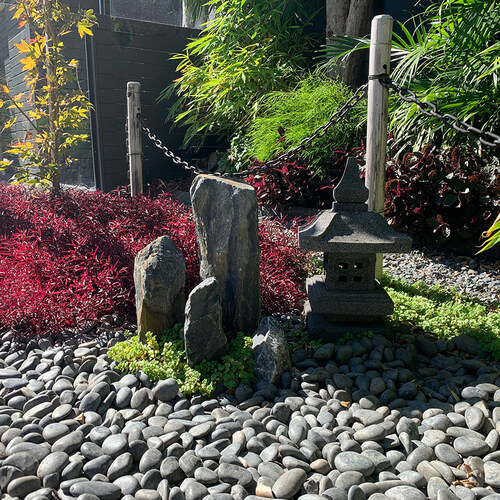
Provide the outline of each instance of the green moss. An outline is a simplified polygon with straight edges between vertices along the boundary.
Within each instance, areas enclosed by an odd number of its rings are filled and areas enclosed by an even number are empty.
[[[180,389],[185,395],[196,394],[209,395],[213,393],[218,382],[223,382],[226,388],[233,389],[241,382],[251,384],[255,379],[251,345],[252,341],[250,337],[245,337],[240,331],[234,339],[229,340],[229,354],[225,356],[219,361],[205,361],[192,368],[188,366],[183,342],[179,335],[182,325],[176,325],[173,329],[167,330],[157,338],[149,331],[146,335],[146,343],[142,345],[137,335],[112,347],[108,354],[110,358],[117,362],[117,369],[122,372],[135,373],[140,369],[153,381],[172,377],[178,381]]]
[[[388,323],[393,326],[397,326],[402,323],[410,324],[443,338],[450,338],[462,334],[467,334],[477,339],[482,350],[490,354],[496,359],[500,359],[500,313],[498,309],[498,305],[488,306],[473,298],[466,297],[453,289],[449,290],[439,286],[428,287],[422,281],[411,285],[384,275],[382,284],[394,302],[395,306],[394,314],[388,318]]]

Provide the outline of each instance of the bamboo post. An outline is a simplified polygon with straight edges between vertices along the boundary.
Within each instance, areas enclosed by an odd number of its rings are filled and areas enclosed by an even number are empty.
[[[387,134],[388,106],[388,90],[375,79],[370,79],[368,86],[367,125],[366,170],[365,185],[369,189],[368,210],[384,215],[385,188],[385,177]],[[389,74],[390,70],[391,45],[393,18],[388,15],[378,15],[372,20],[371,31],[371,40],[369,62],[369,75]],[[376,278],[380,279],[382,275],[382,254],[378,254],[376,264]]]
[[[130,184],[131,197],[143,192],[142,163],[142,131],[140,122],[138,116],[141,112],[141,104],[140,97],[141,85],[137,82],[127,82],[127,115],[128,153]]]

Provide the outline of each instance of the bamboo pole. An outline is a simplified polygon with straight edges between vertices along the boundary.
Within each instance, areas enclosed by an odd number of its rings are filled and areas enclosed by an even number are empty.
[[[141,104],[140,97],[141,85],[137,82],[127,82],[127,121],[129,173],[130,177],[130,187],[131,197],[143,192],[142,161],[142,131],[138,116],[141,112]]]
[[[368,86],[367,124],[366,171],[365,184],[369,191],[368,210],[384,215],[386,151],[387,143],[388,99],[388,90],[375,79],[370,79]],[[378,15],[372,20],[371,31],[371,39],[369,65],[369,75],[390,74],[390,62],[393,19],[388,15]],[[378,254],[376,265],[376,278],[380,279],[382,275],[382,254]]]

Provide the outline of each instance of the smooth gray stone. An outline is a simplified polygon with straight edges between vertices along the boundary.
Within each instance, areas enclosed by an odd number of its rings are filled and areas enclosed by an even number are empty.
[[[0,491],[6,491],[8,486],[13,480],[23,476],[23,472],[18,468],[13,466],[7,466],[3,465],[0,469]]]
[[[146,472],[142,478],[140,482],[141,488],[151,490],[156,490],[158,486],[162,479],[159,469],[153,469]]]
[[[101,500],[119,500],[122,494],[120,487],[116,484],[97,481],[87,481],[83,482],[79,482],[72,485],[69,490],[71,494],[76,497],[82,494],[86,494],[88,493],[96,495]]]
[[[484,463],[485,483],[494,488],[500,488],[500,463],[490,461]]]
[[[23,498],[27,495],[41,488],[41,482],[39,478],[33,475],[28,475],[26,476],[20,477],[11,481],[7,488],[8,494],[12,497],[18,497]]]
[[[437,500],[459,500],[457,496],[451,491],[448,489],[439,489],[437,492]]]
[[[70,432],[68,426],[64,424],[60,423],[51,423],[46,426],[43,430],[42,435],[45,441],[52,444],[60,438],[66,435]]]
[[[427,479],[423,475],[416,471],[411,470],[407,470],[399,474],[398,477],[403,481],[413,484],[418,488],[421,489],[425,487],[427,483]]]
[[[139,465],[139,471],[144,473],[151,469],[160,469],[160,465],[163,459],[162,452],[156,449],[148,449],[144,454],[140,460]]]
[[[306,480],[307,478],[307,473],[302,469],[296,468],[284,472],[277,480],[274,484],[272,488],[273,495],[277,498],[281,498],[288,499],[293,497],[300,489]]]
[[[97,393],[90,392],[84,396],[80,403],[79,409],[83,413],[90,411],[96,412],[101,402],[101,396]]]
[[[390,467],[391,463],[389,459],[382,453],[376,450],[367,449],[361,452],[361,455],[366,457],[370,459],[374,463],[375,467],[375,472],[378,473]]]
[[[161,496],[160,495],[157,491],[150,489],[141,489],[136,492],[134,496],[135,500],[161,500]]]
[[[439,490],[444,489],[448,490],[448,485],[444,479],[437,477],[432,477],[428,479],[427,488],[427,494],[430,500],[437,500],[437,494]]]
[[[470,437],[458,437],[454,440],[453,445],[454,449],[461,455],[465,457],[472,456],[483,456],[487,454],[490,450],[488,444],[483,440],[478,439]]]
[[[330,500],[347,500],[348,497],[347,492],[341,489],[334,487],[327,489],[322,493],[322,497],[326,498]]]
[[[130,472],[133,466],[133,458],[130,452],[126,452],[116,457],[109,467],[106,474],[109,480],[113,482],[120,477],[125,476]]]
[[[436,446],[434,450],[437,458],[446,464],[455,467],[463,462],[460,456],[457,452],[451,445],[443,443]]]
[[[103,455],[104,453],[101,447],[96,444],[92,442],[84,442],[81,447],[80,450],[83,456],[89,460],[91,460]]]
[[[246,488],[247,488],[251,485],[253,481],[253,477],[251,473],[247,470],[242,467],[233,464],[225,463],[221,463],[216,471],[221,481],[227,483],[231,485],[239,484]]]
[[[32,455],[26,452],[18,452],[9,456],[3,461],[2,466],[3,467],[11,466],[16,468],[23,472],[27,476],[35,476],[39,465],[39,461]]]
[[[179,465],[183,472],[189,477],[193,477],[196,469],[203,466],[203,463],[200,457],[195,454],[194,451],[190,450],[182,455],[179,459]]]
[[[352,412],[353,419],[357,421],[362,423],[365,427],[383,422],[384,418],[381,413],[373,410],[365,409],[360,408]]]
[[[335,487],[343,490],[347,492],[351,486],[355,485],[359,485],[363,483],[364,479],[363,474],[357,471],[345,471],[340,474],[337,478],[335,482]]]
[[[152,394],[150,390],[146,388],[140,388],[133,394],[130,403],[131,408],[139,411],[143,411],[150,402],[151,401],[150,396]]]
[[[366,427],[354,433],[353,439],[359,442],[370,441],[382,441],[386,437],[388,433],[382,424],[374,424]]]
[[[464,415],[466,424],[469,429],[476,431],[480,431],[483,424],[485,420],[485,416],[483,412],[480,408],[472,406],[474,407],[467,408]]]
[[[335,467],[341,472],[352,471],[356,471],[361,473],[365,477],[369,476],[373,473],[375,469],[375,465],[371,459],[358,453],[346,451],[347,452],[342,452],[335,457]]]
[[[385,493],[386,496],[392,500],[425,500],[426,498],[424,494],[415,487],[407,486],[397,486],[387,490]]]
[[[37,444],[26,442],[21,442],[16,444],[9,449],[9,454],[15,454],[20,452],[24,452],[28,453],[39,461],[43,460],[50,452],[50,447],[46,446],[43,444]]]
[[[60,438],[52,446],[52,452],[59,451],[66,452],[69,456],[79,450],[84,439],[83,433],[79,430],[75,430],[69,434]]]
[[[413,470],[415,470],[418,464],[423,461],[429,461],[435,458],[435,454],[433,449],[426,445],[421,445],[414,449],[408,456],[406,460]]]
[[[94,459],[87,462],[83,467],[83,472],[87,478],[91,479],[97,474],[101,473],[105,474],[109,468],[112,462],[113,458],[107,455],[102,456]]]
[[[169,484],[176,484],[181,482],[185,477],[184,473],[180,467],[178,459],[174,457],[166,457],[161,463],[160,468],[160,472],[163,478],[168,480]]]
[[[103,453],[115,458],[127,451],[128,447],[128,440],[125,434],[117,434],[106,437],[101,446]]]
[[[186,489],[184,494],[186,500],[201,500],[208,495],[208,490],[206,486],[198,482],[194,481],[189,484]]]
[[[117,485],[120,489],[123,495],[134,495],[136,491],[140,490],[140,484],[137,478],[132,475],[124,475],[119,477],[113,481],[113,484]]]
[[[119,409],[122,409],[127,407],[130,403],[132,396],[132,391],[129,387],[125,386],[119,389],[116,395],[115,402],[115,407]]]
[[[54,473],[60,474],[64,468],[69,462],[69,455],[64,452],[53,452],[43,459],[40,463],[37,470],[37,476],[43,480],[47,476]]]

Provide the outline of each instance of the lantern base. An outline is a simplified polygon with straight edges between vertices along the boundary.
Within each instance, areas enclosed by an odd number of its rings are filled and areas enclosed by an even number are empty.
[[[374,290],[328,290],[325,283],[325,276],[320,276],[316,275],[306,281],[306,288],[309,299],[311,311],[322,315],[327,321],[334,322],[351,322],[360,323],[371,322],[379,320],[385,316],[392,314],[394,310],[394,305],[390,297],[380,284],[376,281]]]
[[[314,340],[322,339],[327,342],[331,342],[335,343],[348,334],[353,334],[364,333],[369,331],[375,334],[381,334],[387,336],[389,329],[381,320],[369,322],[335,322],[329,321],[322,315],[311,310],[310,302],[306,301],[304,308],[304,312],[306,319],[306,327],[309,339]]]

